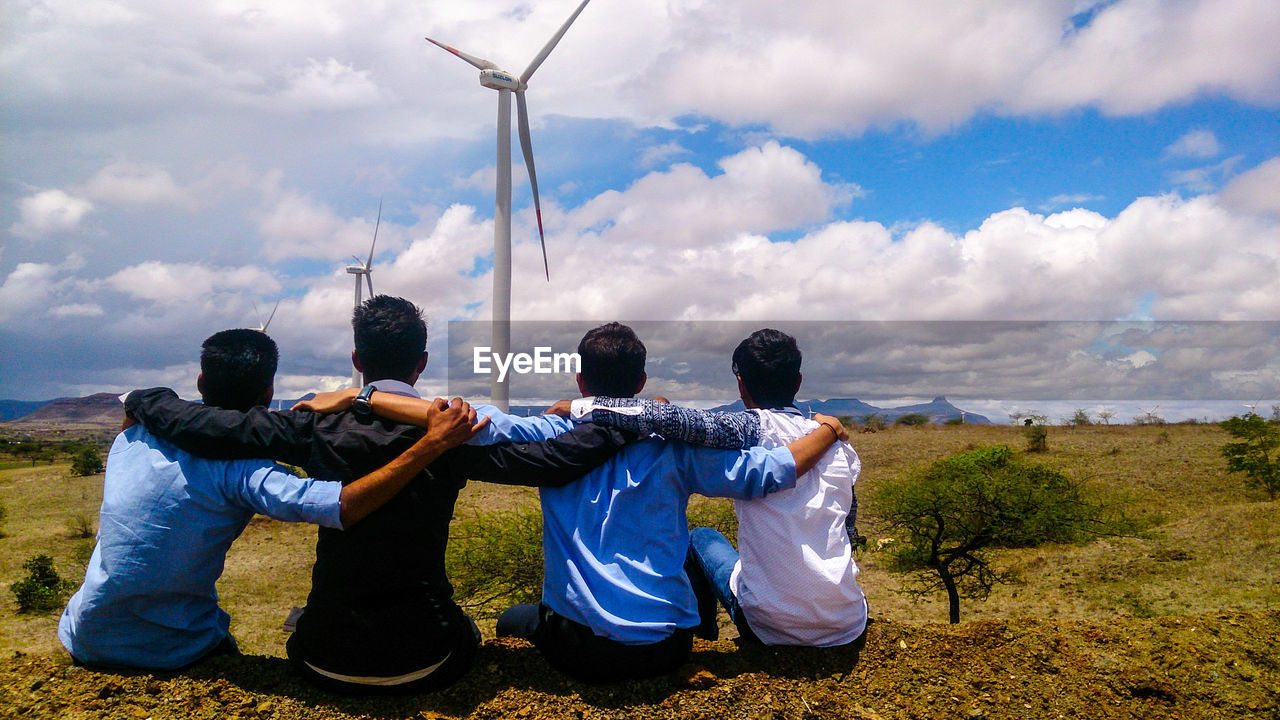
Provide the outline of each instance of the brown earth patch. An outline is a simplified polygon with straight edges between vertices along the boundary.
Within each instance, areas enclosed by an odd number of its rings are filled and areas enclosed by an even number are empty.
[[[457,686],[439,694],[396,698],[358,698],[328,695],[300,682],[283,659],[263,656],[214,659],[177,674],[105,673],[74,667],[65,655],[21,655],[0,661],[0,716],[18,718],[133,718],[295,720],[451,718],[541,720],[556,718],[606,719],[707,718],[775,719],[848,718],[864,720],[920,718],[1280,718],[1280,611],[1149,618],[1116,618],[1101,622],[1030,619],[978,621],[957,626],[874,622],[862,651],[738,647],[734,641],[696,642],[694,660],[672,676],[614,686],[591,686],[572,681],[548,668],[534,648],[519,640],[486,640],[473,671]]]

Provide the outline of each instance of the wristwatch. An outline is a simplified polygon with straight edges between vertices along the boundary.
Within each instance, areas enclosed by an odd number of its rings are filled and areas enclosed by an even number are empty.
[[[362,388],[358,395],[354,399],[352,403],[352,409],[355,414],[366,418],[374,413],[370,402],[371,395],[377,390],[373,384],[368,384]]]

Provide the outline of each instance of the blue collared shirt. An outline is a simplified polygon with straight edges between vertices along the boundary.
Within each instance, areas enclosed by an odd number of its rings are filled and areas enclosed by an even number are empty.
[[[689,494],[749,499],[795,486],[795,460],[787,448],[723,451],[653,438],[624,448],[612,460],[579,480],[559,488],[542,488],[544,575],[543,602],[557,613],[592,628],[597,634],[625,644],[646,644],[662,640],[676,629],[694,627],[698,622],[696,602],[683,568],[689,541],[686,514]],[[534,440],[553,436],[573,425],[562,418],[515,418],[486,405],[476,409],[491,420],[485,441]]]
[[[87,567],[84,583],[71,599],[60,620],[58,635],[64,646],[81,662],[94,665],[162,669],[178,668],[200,659],[227,636],[230,618],[218,605],[216,582],[222,573],[227,551],[256,512],[284,521],[300,521],[340,528],[340,483],[295,477],[268,460],[217,461],[195,457],[152,435],[139,423],[117,436],[107,459],[98,540]]]

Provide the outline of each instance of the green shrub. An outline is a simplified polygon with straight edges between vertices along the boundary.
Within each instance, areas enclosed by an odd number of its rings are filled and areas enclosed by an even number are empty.
[[[922,413],[908,413],[899,417],[894,421],[895,425],[908,426],[922,426],[930,424],[931,420],[929,416]]]
[[[58,609],[75,586],[72,582],[62,579],[57,572],[51,557],[46,554],[38,554],[30,558],[23,564],[23,568],[28,571],[28,576],[10,586],[15,595],[20,613],[38,613]]]
[[[915,584],[904,591],[918,597],[944,590],[948,598],[950,622],[958,623],[960,598],[987,599],[995,584],[1011,581],[1013,573],[993,567],[991,551],[998,548],[1032,547],[1047,542],[1071,542],[1092,534],[1114,534],[1134,526],[1123,518],[1108,518],[1108,509],[1087,499],[1078,483],[1054,469],[1020,461],[1008,447],[999,446],[969,451],[939,460],[923,470],[888,483],[877,492],[875,514],[888,524],[898,541],[886,547],[892,556],[890,569],[912,574]]]
[[[100,453],[96,447],[89,446],[81,449],[74,455],[71,467],[71,475],[76,476],[85,476],[97,474],[103,472],[104,466]]]
[[[1273,501],[1280,492],[1280,455],[1277,451],[1280,446],[1280,429],[1251,411],[1243,417],[1234,417],[1220,423],[1221,427],[1238,440],[1221,446],[1220,452],[1226,458],[1229,472],[1239,472],[1245,474],[1246,487],[1264,490]]]
[[[494,617],[512,604],[537,602],[541,597],[543,571],[541,511],[535,506],[515,510],[475,515],[469,518],[455,519],[451,527],[446,562],[447,571],[460,605],[483,617]]]
[[[886,423],[883,417],[878,414],[871,414],[863,417],[863,423],[862,432],[867,433],[874,433],[886,429]]]
[[[1046,426],[1041,424],[1032,424],[1024,427],[1024,436],[1027,441],[1026,451],[1030,452],[1045,452],[1048,450],[1047,441],[1048,430]]]
[[[87,539],[96,537],[96,524],[90,514],[83,511],[75,513],[68,518],[67,525],[68,537],[72,539]]]

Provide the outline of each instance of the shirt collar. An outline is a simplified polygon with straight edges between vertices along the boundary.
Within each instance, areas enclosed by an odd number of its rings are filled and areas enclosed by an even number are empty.
[[[381,379],[370,383],[378,392],[385,392],[417,398],[421,397],[417,390],[411,385],[394,379]]]
[[[786,406],[788,407],[776,408],[772,408],[771,411],[780,413],[799,416],[804,418],[804,414],[794,406]]]

